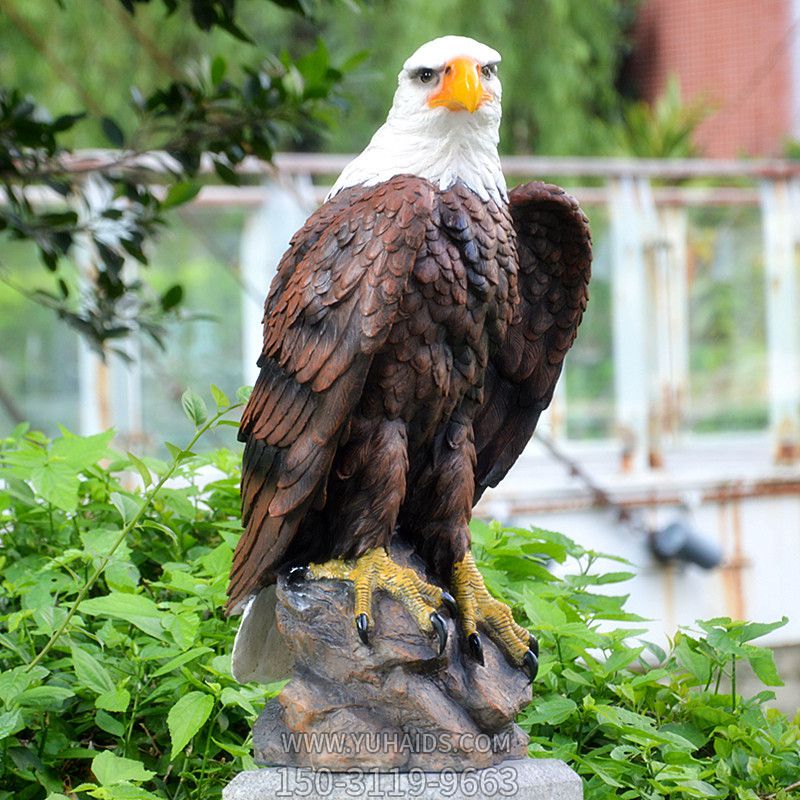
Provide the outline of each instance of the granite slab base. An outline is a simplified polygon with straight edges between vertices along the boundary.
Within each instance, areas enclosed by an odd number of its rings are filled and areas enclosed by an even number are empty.
[[[394,798],[406,798],[418,800],[496,800],[500,798],[515,798],[519,800],[583,800],[582,782],[577,774],[562,761],[524,758],[506,761],[497,766],[474,770],[431,772],[416,770],[408,772],[371,770],[340,772],[291,767],[271,767],[240,773],[223,791],[223,800],[274,800],[278,798],[301,798],[305,800],[344,800],[348,798],[372,798],[379,800]]]

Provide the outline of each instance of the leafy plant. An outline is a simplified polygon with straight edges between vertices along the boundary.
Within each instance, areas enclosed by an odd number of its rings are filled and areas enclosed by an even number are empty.
[[[111,433],[79,438],[66,431],[52,442],[20,425],[0,447],[0,800],[131,800],[216,798],[235,773],[253,766],[249,737],[257,711],[278,686],[237,685],[229,671],[235,625],[220,615],[232,553],[239,535],[239,453],[226,449],[199,454],[194,447],[208,429],[233,422],[227,418],[238,406],[213,386],[214,411],[198,395],[187,391],[181,404],[196,430],[184,448],[169,444],[170,462],[114,452]],[[736,696],[736,666],[746,660],[768,686],[779,683],[771,652],[751,642],[784,622],[761,624],[715,619],[678,634],[669,653],[642,640],[641,618],[625,610],[625,597],[602,594],[598,588],[627,580],[629,571],[598,571],[602,557],[559,534],[474,523],[475,550],[490,587],[511,602],[523,622],[541,635],[542,661],[536,699],[519,720],[531,733],[531,755],[564,758],[584,777],[587,798],[727,797],[784,799],[800,773],[799,722],[765,707],[770,691],[749,699]],[[558,577],[547,568],[558,563]]]
[[[237,166],[249,155],[270,162],[276,146],[325,126],[331,101],[344,72],[333,64],[324,45],[320,42],[299,58],[254,51],[246,64],[231,65],[220,55],[191,69],[179,69],[166,58],[169,80],[146,94],[129,84],[103,88],[112,103],[130,95],[135,122],[129,128],[98,106],[53,118],[45,108],[19,89],[0,85],[0,190],[7,202],[0,204],[0,236],[32,241],[52,279],[51,288],[35,290],[5,279],[31,300],[51,309],[78,331],[103,356],[121,338],[143,331],[160,346],[165,334],[164,322],[178,313],[184,295],[177,283],[157,297],[127,261],[147,266],[147,244],[167,223],[170,210],[191,200],[199,191],[204,155],[221,182],[238,184]],[[235,0],[184,3],[162,0],[168,14],[184,13],[199,30],[223,29],[245,43],[255,44],[239,24]],[[70,148],[75,139],[86,142],[86,124],[91,121],[101,130],[105,143],[113,149],[100,156],[79,157]],[[138,30],[130,19],[147,0],[118,0],[120,13],[135,38]],[[310,0],[265,0],[264,5],[285,7],[304,15],[313,9]],[[14,10],[10,17],[21,30],[30,32],[26,21]],[[166,59],[148,38],[150,58]]]
[[[62,800],[66,794],[103,800],[216,796],[234,772],[252,765],[247,739],[264,687],[237,685],[229,673],[233,626],[218,614],[239,529],[238,455],[226,450],[198,456],[191,448],[200,437],[239,407],[214,387],[217,409],[210,414],[202,398],[187,391],[182,404],[197,430],[186,447],[169,446],[171,462],[116,453],[109,447],[112,433],[82,438],[67,433],[51,442],[21,426],[0,445],[0,473],[5,487],[0,492],[0,621],[0,798]]]
[[[692,138],[697,128],[712,112],[701,98],[685,104],[681,96],[680,83],[675,75],[670,75],[663,93],[652,105],[644,101],[631,102],[623,111],[623,119],[612,132],[620,154],[645,158],[689,157],[699,155]]]
[[[596,588],[624,582],[633,576],[630,571],[598,571],[598,562],[609,561],[629,566],[624,560],[585,549],[563,535],[542,530],[503,529],[498,525],[475,524],[472,532],[477,558],[492,589],[512,603],[522,623],[539,633],[542,651],[538,698],[523,712],[520,722],[531,734],[531,755],[565,759],[584,777],[586,800],[611,797],[632,798],[787,798],[789,789],[800,789],[800,713],[792,720],[765,705],[775,694],[766,690],[749,699],[736,694],[737,665],[747,662],[765,686],[782,685],[770,649],[753,645],[751,641],[787,623],[786,618],[772,623],[750,623],[723,618],[697,622],[698,630],[680,630],[668,652],[640,637],[647,633],[641,617],[625,610],[626,595],[608,595]],[[548,560],[560,565],[558,578],[544,566]]]

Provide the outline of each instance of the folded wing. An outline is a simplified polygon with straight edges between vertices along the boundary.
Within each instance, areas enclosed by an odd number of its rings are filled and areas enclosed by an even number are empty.
[[[516,320],[509,326],[505,340],[490,360],[485,377],[484,402],[474,422],[477,462],[474,502],[478,500],[487,486],[496,486],[517,459],[532,435],[542,411],[550,403],[566,352],[571,347],[587,303],[592,251],[588,221],[575,200],[558,186],[536,182],[516,187],[509,195],[510,209],[517,237],[520,306]]]
[[[305,515],[314,504],[321,505],[334,455],[360,398],[373,355],[386,340],[430,218],[433,192],[429,183],[402,175],[370,189],[345,190],[320,209],[294,238],[280,265],[265,307],[263,352],[259,362],[261,370],[242,418],[239,437],[244,443],[242,497],[244,533],[235,552],[229,588],[228,612],[236,611],[254,591],[271,582]]]

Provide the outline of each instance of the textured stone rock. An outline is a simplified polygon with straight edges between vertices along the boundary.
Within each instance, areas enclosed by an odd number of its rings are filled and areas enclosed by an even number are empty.
[[[423,772],[401,773],[386,772],[336,773],[289,767],[256,770],[240,773],[223,792],[223,800],[271,800],[282,797],[303,798],[307,800],[342,800],[355,797],[384,798],[415,798],[419,800],[439,800],[444,797],[453,800],[496,800],[500,798],[515,798],[519,800],[583,800],[582,784],[578,775],[561,761],[524,759],[509,761],[492,768],[458,773],[439,773]]]
[[[253,730],[256,763],[334,769],[459,770],[483,768],[526,755],[527,735],[512,721],[532,696],[525,674],[508,663],[494,644],[484,635],[485,666],[480,666],[464,651],[455,622],[448,620],[449,638],[444,654],[438,656],[434,640],[419,631],[404,607],[384,593],[374,595],[370,647],[360,643],[353,622],[353,598],[351,585],[332,581],[312,581],[288,585],[282,578],[277,589],[277,623],[284,643],[295,660],[292,679],[279,696],[268,703]]]

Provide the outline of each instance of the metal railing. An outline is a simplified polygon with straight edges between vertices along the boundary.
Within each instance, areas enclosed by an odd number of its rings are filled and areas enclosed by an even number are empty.
[[[610,223],[611,272],[615,423],[628,469],[656,466],[663,460],[663,441],[672,435],[686,397],[689,371],[687,256],[687,209],[697,206],[754,206],[761,210],[770,432],[774,460],[794,464],[800,459],[800,301],[797,252],[800,245],[800,162],[772,159],[746,160],[596,158],[511,156],[502,160],[509,184],[542,176],[564,181],[584,205],[606,207]],[[253,286],[264,286],[285,242],[313,206],[322,200],[330,184],[352,155],[286,153],[277,155],[272,165],[249,157],[238,167],[246,186],[205,185],[193,203],[198,208],[244,207],[251,217],[242,234],[240,266],[243,280]],[[81,151],[63,158],[63,166],[76,174],[114,163],[119,169],[135,169],[156,184],[171,158],[162,152],[138,155],[109,151]],[[243,298],[243,363],[254,363],[261,308],[252,298]],[[84,364],[82,371],[87,408],[92,409],[97,370]],[[44,187],[29,196],[43,203],[64,201]],[[280,218],[269,218],[276,191],[283,193]],[[212,174],[211,161],[205,160],[201,171]],[[244,377],[252,377],[252,371],[245,365]],[[92,360],[88,351],[80,358]]]

